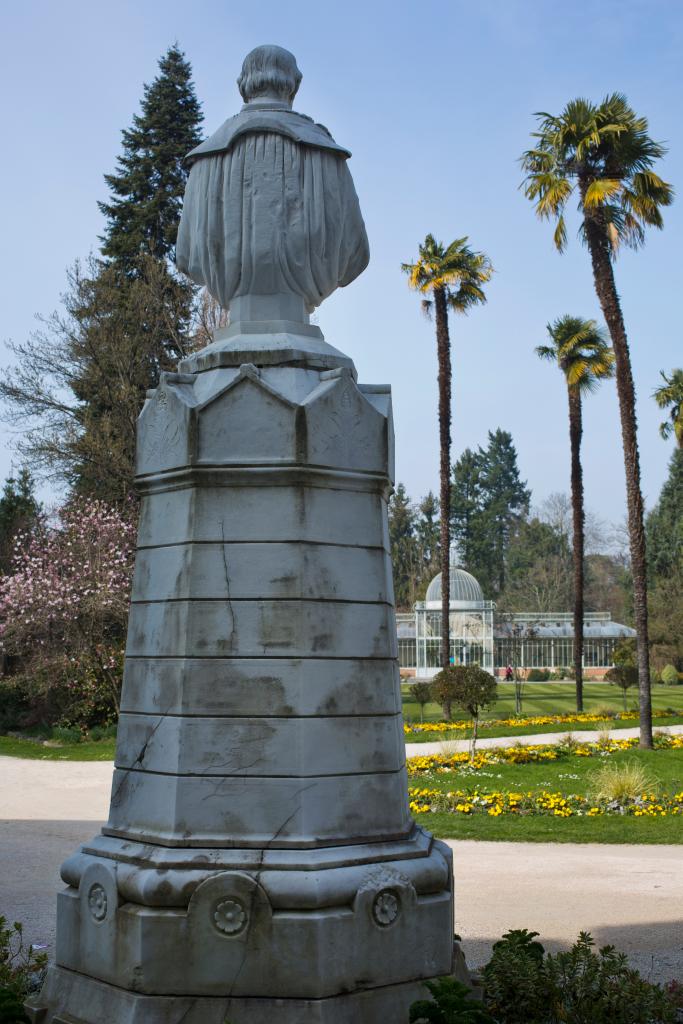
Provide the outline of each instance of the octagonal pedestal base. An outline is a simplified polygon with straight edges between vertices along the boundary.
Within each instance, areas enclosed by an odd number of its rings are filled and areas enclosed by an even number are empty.
[[[379,1021],[408,1021],[408,1007],[416,1000],[425,997],[426,991],[419,982],[395,985],[322,999],[234,998],[178,997],[150,996],[124,990],[56,966],[50,970],[38,1004],[28,1004],[27,1011],[31,1024],[265,1024],[356,1024],[375,1024]]]

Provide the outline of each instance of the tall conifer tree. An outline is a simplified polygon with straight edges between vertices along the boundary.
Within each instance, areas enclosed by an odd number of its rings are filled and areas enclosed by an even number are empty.
[[[85,266],[77,264],[69,273],[64,309],[43,321],[44,328],[25,343],[11,346],[18,358],[16,368],[0,380],[0,397],[7,401],[12,419],[22,418],[28,429],[20,448],[30,463],[67,482],[73,490],[116,503],[126,500],[133,488],[136,420],[148,389],[156,386],[161,371],[175,369],[178,360],[194,347],[192,327],[195,298],[195,287],[177,274],[171,260],[178,226],[187,171],[182,159],[200,140],[199,128],[202,118],[192,83],[190,66],[175,45],[159,61],[159,74],[151,85],[145,86],[140,115],[134,116],[132,128],[123,131],[123,151],[115,174],[104,176],[112,194],[110,201],[99,205],[107,218],[101,251],[103,259],[91,258]]]
[[[108,221],[102,241],[102,255],[129,270],[136,267],[140,254],[147,253],[160,260],[171,256],[175,245],[187,173],[182,158],[201,141],[200,127],[203,117],[194,89],[190,64],[174,44],[159,62],[159,74],[151,85],[145,85],[140,114],[134,115],[132,126],[122,132],[123,146],[116,173],[104,175],[112,199],[98,204]]]

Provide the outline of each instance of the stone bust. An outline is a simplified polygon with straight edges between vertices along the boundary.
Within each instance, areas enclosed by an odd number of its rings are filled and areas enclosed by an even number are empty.
[[[225,308],[231,308],[231,321],[282,319],[301,321],[337,288],[349,284],[367,267],[369,256],[367,236],[347,159],[351,154],[336,143],[326,128],[291,108],[302,77],[292,54],[278,46],[259,46],[246,56],[237,85],[245,102],[241,111],[187,156],[190,169],[177,243],[177,266],[202,286]]]

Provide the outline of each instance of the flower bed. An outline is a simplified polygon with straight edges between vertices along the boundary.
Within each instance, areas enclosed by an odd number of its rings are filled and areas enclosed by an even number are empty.
[[[408,775],[415,775],[428,772],[444,772],[456,770],[462,766],[475,771],[486,766],[499,764],[518,765],[555,761],[564,757],[602,757],[638,747],[637,738],[611,739],[605,742],[591,742],[563,745],[532,745],[516,744],[504,747],[489,748],[478,751],[472,760],[467,751],[444,754],[418,755],[407,759]],[[655,736],[656,749],[683,749],[683,735],[664,735]]]
[[[588,712],[578,713],[504,718],[481,720],[479,724],[479,731],[503,727],[534,727],[539,726],[601,723],[606,721],[606,716]],[[443,733],[455,731],[463,731],[471,728],[472,722],[468,720],[448,722],[403,723],[406,735],[425,733]],[[639,715],[638,711],[617,713],[608,717],[607,722],[630,721],[638,721]],[[672,711],[664,709],[653,711],[653,718],[672,717]]]
[[[412,813],[443,812],[466,815],[483,814],[493,817],[504,815],[528,816],[539,815],[565,818],[577,816],[595,817],[602,815],[630,815],[634,817],[663,817],[683,814],[683,791],[666,796],[644,793],[633,799],[620,802],[615,800],[596,802],[583,795],[543,791],[512,792],[469,790],[457,790],[445,792],[429,788],[411,787],[409,791],[410,809]]]

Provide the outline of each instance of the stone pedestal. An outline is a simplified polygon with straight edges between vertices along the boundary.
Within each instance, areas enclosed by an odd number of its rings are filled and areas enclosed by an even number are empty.
[[[449,850],[413,824],[409,817],[386,508],[392,478],[393,438],[389,388],[358,385],[351,360],[324,342],[317,327],[272,323],[236,324],[162,380],[140,414],[137,477],[143,498],[110,818],[102,833],[64,864],[58,906],[57,963],[30,1013],[43,1024],[263,1024],[372,1024],[383,1019],[400,1024],[425,979],[450,973],[452,964],[452,882]]]

